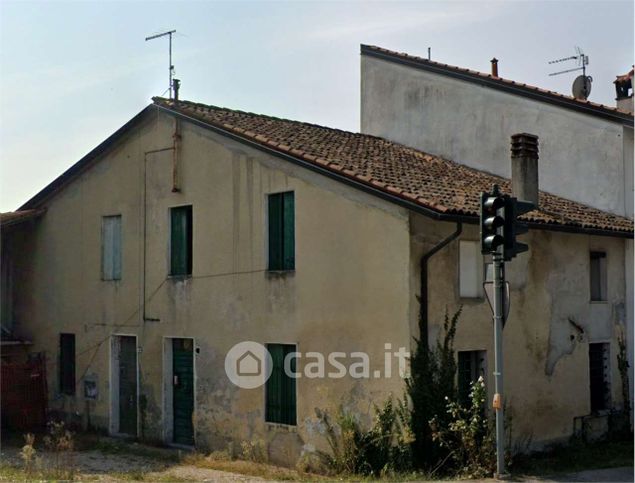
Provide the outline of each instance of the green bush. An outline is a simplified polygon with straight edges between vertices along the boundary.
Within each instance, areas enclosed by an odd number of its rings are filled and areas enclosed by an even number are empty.
[[[446,413],[449,417],[444,420],[436,417],[431,420],[432,434],[433,440],[437,442],[448,451],[448,462],[447,467],[459,475],[479,478],[491,476],[496,466],[496,452],[495,433],[492,421],[487,418],[485,409],[486,391],[483,378],[479,377],[478,381],[471,384],[470,403],[465,407],[454,401],[448,399]]]
[[[375,414],[372,426],[367,430],[363,429],[353,414],[340,408],[333,422],[326,411],[317,411],[317,416],[325,430],[325,435],[330,449],[329,453],[319,451],[318,455],[323,464],[330,473],[354,475],[371,475],[376,476],[392,473],[399,473],[410,470],[412,461],[411,446],[413,439],[410,429],[410,412],[405,399],[394,402],[390,397],[381,408],[375,405]]]
[[[455,376],[457,369],[453,345],[457,326],[462,310],[461,306],[450,319],[447,310],[444,317],[443,332],[443,340],[437,340],[434,348],[430,349],[424,337],[415,340],[415,349],[411,361],[411,374],[407,382],[407,390],[412,403],[411,428],[415,440],[412,446],[412,450],[414,457],[414,466],[420,469],[433,470],[447,457],[447,451],[433,440],[430,422],[435,416],[438,422],[445,423],[447,419],[446,406],[446,400],[455,400],[456,396]],[[428,330],[420,324],[420,331]]]

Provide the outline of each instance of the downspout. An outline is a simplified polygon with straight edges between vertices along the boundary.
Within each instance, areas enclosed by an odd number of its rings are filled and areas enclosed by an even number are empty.
[[[157,149],[144,152],[143,177],[143,211],[142,215],[143,223],[143,245],[142,268],[142,322],[160,322],[159,318],[148,317],[146,311],[146,300],[147,284],[146,280],[147,252],[147,164],[149,155],[175,150],[175,146],[172,147]]]
[[[422,255],[420,262],[420,292],[419,335],[421,341],[425,344],[424,347],[428,347],[428,327],[429,323],[428,312],[428,262],[431,257],[442,249],[451,242],[460,236],[462,232],[462,223],[457,221],[456,230],[451,234],[436,245],[430,250]]]

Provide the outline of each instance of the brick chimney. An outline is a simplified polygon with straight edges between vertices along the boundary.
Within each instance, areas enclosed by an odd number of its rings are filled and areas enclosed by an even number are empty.
[[[498,59],[495,58],[495,57],[490,61],[491,63],[491,73],[492,77],[498,77]]]
[[[538,206],[539,190],[538,163],[539,156],[538,141],[538,136],[526,133],[513,134],[511,140],[512,188],[512,195],[521,200],[529,201]]]
[[[617,77],[614,82],[616,90],[616,106],[621,109],[632,113],[634,112],[633,103],[633,84],[634,68],[628,73]]]

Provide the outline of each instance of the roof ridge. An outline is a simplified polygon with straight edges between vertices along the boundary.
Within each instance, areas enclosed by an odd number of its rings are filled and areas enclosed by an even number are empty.
[[[551,95],[583,105],[587,105],[626,115],[633,116],[633,113],[617,107],[599,103],[592,101],[578,99],[572,96],[551,90],[499,76],[492,76],[491,74],[464,67],[454,65],[435,61],[418,56],[373,45],[361,44],[362,51],[366,49],[400,57],[414,60],[418,62],[425,63],[455,70],[478,76],[484,78],[488,78],[494,81],[499,81],[504,84],[509,84]]]
[[[330,131],[335,131],[355,136],[360,136],[378,139],[388,143],[399,144],[384,138],[369,134],[358,132],[349,131],[339,128],[327,126],[315,123],[285,118],[264,114],[225,107],[179,99],[177,102],[216,110],[220,110],[263,118],[272,120],[292,123],[329,130]],[[174,102],[173,100],[157,96],[151,98],[154,103],[158,101],[169,105],[169,104]]]

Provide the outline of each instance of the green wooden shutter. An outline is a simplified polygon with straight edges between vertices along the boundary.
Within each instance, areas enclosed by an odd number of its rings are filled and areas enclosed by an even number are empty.
[[[272,359],[272,372],[266,384],[266,420],[269,422],[281,422],[282,418],[282,409],[281,400],[283,379],[282,381],[283,370],[283,364],[284,354],[282,345],[278,344],[269,344],[267,347]]]
[[[296,380],[285,373],[283,367],[282,408],[282,423],[290,425],[296,425]],[[295,352],[295,346],[291,345],[286,345],[284,348],[284,357],[293,352]],[[296,370],[296,361],[295,357],[290,360],[290,370],[295,373]]]
[[[283,234],[282,214],[283,210],[282,196],[279,193],[268,196],[268,225],[269,235],[268,239],[269,243],[269,261],[268,270],[283,270],[283,264],[282,254]]]
[[[170,275],[188,275],[192,273],[192,259],[191,255],[192,249],[192,213],[191,206],[171,208],[171,226]]]
[[[75,334],[64,334],[60,334],[60,365],[59,369],[60,379],[60,392],[64,394],[71,395],[75,394]]]
[[[283,194],[283,270],[295,270],[295,232],[294,221],[295,217],[294,202],[294,192],[288,192]]]
[[[295,352],[295,346],[282,344],[268,344],[267,347],[272,359],[272,372],[266,384],[266,407],[265,409],[266,421],[271,422],[292,425],[296,425],[296,392],[295,379],[287,375],[284,370],[284,359],[290,353]],[[295,372],[295,358],[291,360],[291,371]]]

